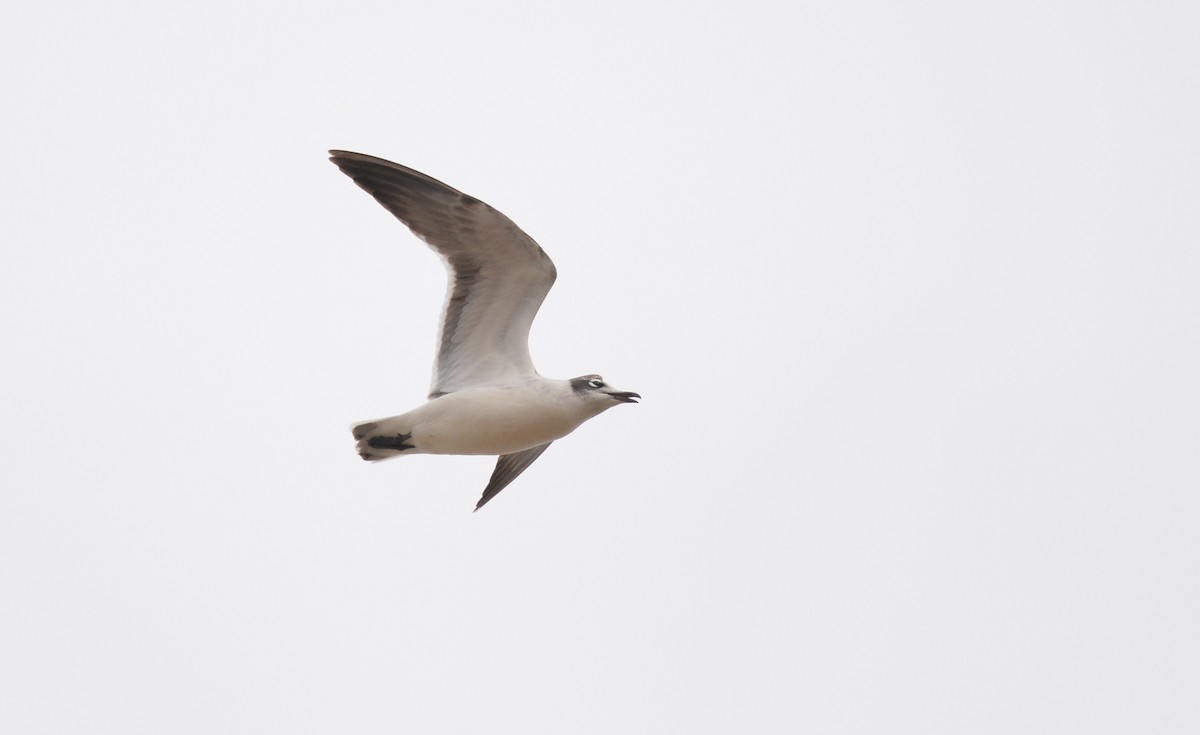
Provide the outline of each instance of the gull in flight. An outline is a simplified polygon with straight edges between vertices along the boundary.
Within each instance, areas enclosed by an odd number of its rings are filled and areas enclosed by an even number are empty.
[[[613,389],[596,373],[565,380],[546,379],[536,372],[527,347],[531,323],[556,277],[555,266],[539,245],[504,215],[487,204],[412,169],[370,155],[334,150],[330,160],[444,259],[449,278],[441,319],[431,390],[427,402],[402,415],[356,424],[352,429],[361,458],[372,461],[413,454],[499,455],[496,467],[475,509],[479,509],[529,467],[554,441],[569,434],[587,420],[620,403],[637,403],[638,393]]]

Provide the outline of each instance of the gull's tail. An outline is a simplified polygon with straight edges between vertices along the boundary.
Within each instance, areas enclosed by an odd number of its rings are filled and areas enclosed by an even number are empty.
[[[357,424],[352,427],[352,433],[357,442],[356,449],[361,458],[368,461],[376,461],[402,455],[420,453],[412,439],[412,432],[406,428],[407,421],[401,415],[389,418]]]

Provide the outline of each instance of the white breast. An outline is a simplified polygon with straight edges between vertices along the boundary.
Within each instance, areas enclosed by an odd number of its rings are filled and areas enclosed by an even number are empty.
[[[581,403],[554,386],[533,383],[515,387],[485,387],[465,389],[432,400],[410,413],[413,436],[422,453],[499,455],[520,451],[556,440],[571,432],[591,415]]]

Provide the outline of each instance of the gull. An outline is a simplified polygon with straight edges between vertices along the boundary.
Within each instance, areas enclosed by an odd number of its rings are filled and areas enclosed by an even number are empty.
[[[556,278],[556,267],[539,245],[502,213],[483,202],[413,169],[366,154],[332,150],[329,159],[441,257],[448,271],[448,288],[442,311],[429,400],[407,413],[357,424],[351,428],[359,455],[368,462],[415,454],[498,455],[496,467],[474,510],[478,510],[528,468],[554,442],[614,405],[637,402],[638,393],[613,389],[599,374],[589,374],[566,380],[547,379],[536,372],[528,348],[528,336],[533,319]]]

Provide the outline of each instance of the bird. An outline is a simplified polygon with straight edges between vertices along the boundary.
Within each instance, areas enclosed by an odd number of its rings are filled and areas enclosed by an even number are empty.
[[[370,462],[417,454],[464,455],[498,455],[496,466],[474,510],[478,511],[529,467],[554,442],[611,407],[641,400],[639,393],[614,389],[598,373],[562,380],[541,377],[535,369],[527,346],[531,324],[558,274],[552,261],[537,243],[500,211],[427,175],[397,163],[360,153],[331,149],[330,160],[443,259],[449,278],[440,320],[431,386],[426,402],[403,414],[354,424],[351,431],[360,457]]]

